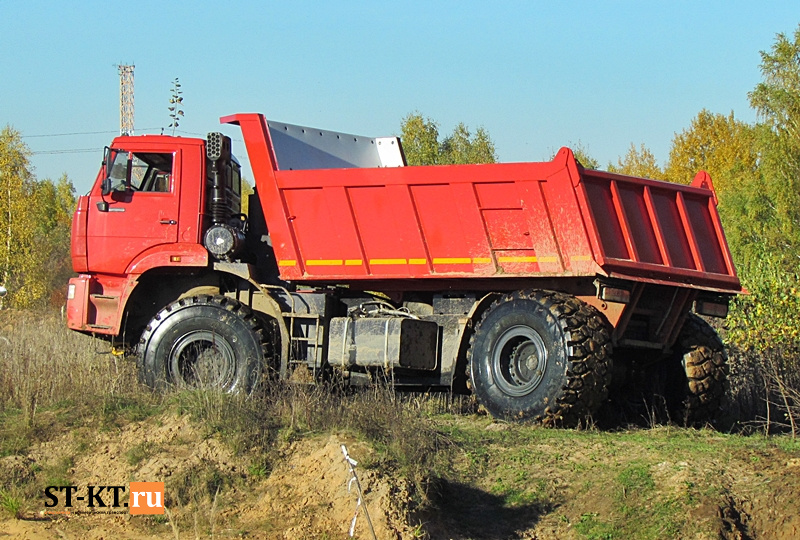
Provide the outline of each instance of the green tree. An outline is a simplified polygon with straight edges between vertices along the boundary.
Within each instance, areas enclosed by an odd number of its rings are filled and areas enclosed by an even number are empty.
[[[10,306],[22,308],[44,306],[52,299],[60,304],[63,300],[63,293],[66,280],[72,273],[70,255],[70,236],[71,218],[75,205],[74,187],[65,175],[56,184],[49,180],[37,181],[30,171],[29,150],[22,140],[20,133],[7,126],[0,133],[0,228],[2,232],[2,244],[0,248],[0,284],[4,284],[10,291],[6,301]]]
[[[26,273],[27,254],[32,240],[32,229],[31,216],[27,203],[32,184],[29,161],[30,151],[23,142],[20,133],[7,125],[0,133],[0,192],[2,196],[0,200],[0,228],[4,237],[0,250],[0,284],[4,284],[9,291],[8,301],[12,303],[20,294],[20,277]],[[0,299],[1,306],[4,299]]]
[[[778,34],[770,52],[762,51],[760,68],[764,80],[749,94],[750,104],[756,109],[764,123],[779,135],[787,135],[781,139],[787,145],[781,150],[790,149],[796,151],[800,145],[800,126],[797,122],[800,117],[800,24],[791,39],[783,33]],[[797,158],[794,152],[788,157]]]
[[[459,123],[454,129],[452,134],[445,138],[440,147],[440,153],[442,157],[442,162],[448,164],[461,164],[492,163],[496,162],[495,146],[485,128],[479,127],[473,136],[465,124]]]
[[[432,119],[423,117],[420,113],[411,113],[404,118],[401,125],[401,140],[408,165],[432,165],[439,164],[440,155],[439,148],[439,137],[438,126]]]
[[[65,284],[73,273],[71,264],[70,239],[72,215],[76,206],[75,189],[65,173],[55,183],[48,179],[36,182],[32,195],[32,204],[35,209],[36,228],[34,233],[35,253],[34,269],[30,278],[30,287],[37,287],[40,292],[36,299],[36,303],[41,304],[47,302],[53,305],[61,305],[64,300]]]
[[[440,142],[438,124],[430,118],[423,117],[420,113],[414,113],[407,115],[403,120],[401,126],[401,140],[408,165],[466,164],[473,163],[496,163],[496,152],[494,144],[486,130],[480,127],[473,135],[465,124],[460,123],[454,128],[453,132]]]
[[[759,122],[751,131],[728,122],[730,139],[739,141],[723,146],[739,150],[709,159],[709,168],[716,166],[720,168],[721,189],[720,210],[742,281],[751,294],[736,299],[729,320],[731,341],[742,348],[758,351],[759,356],[774,355],[783,368],[796,369],[800,358],[800,180],[800,25],[791,38],[779,33],[771,50],[761,53],[761,70],[763,79],[749,95],[751,105],[757,110]],[[746,140],[752,141],[751,153],[747,153]]]
[[[780,262],[787,270],[794,271],[800,267],[800,25],[791,38],[784,34],[778,34],[771,50],[767,52],[761,51],[761,70],[763,79],[749,95],[750,103],[757,111],[761,124],[757,133],[761,159],[760,166],[762,196],[758,199],[765,204],[763,210],[771,219],[771,234],[763,240],[768,243],[770,250],[780,255]]]
[[[590,155],[587,148],[580,142],[578,143],[571,147],[571,148],[576,159],[584,168],[596,170],[601,168],[599,161]]]
[[[657,179],[664,179],[664,173],[658,164],[654,154],[642,143],[638,149],[632,143],[624,158],[620,158],[617,165],[609,164],[608,170],[610,172],[632,176]]]
[[[745,177],[751,178],[756,174],[758,166],[758,155],[755,143],[755,130],[753,126],[735,119],[732,111],[729,115],[715,114],[703,109],[692,121],[690,127],[673,138],[665,173],[666,179],[673,182],[689,184],[700,170],[705,170],[710,174],[718,192],[722,193],[732,188]]]

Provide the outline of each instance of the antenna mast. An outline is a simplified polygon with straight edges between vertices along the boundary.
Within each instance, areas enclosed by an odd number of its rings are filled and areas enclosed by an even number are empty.
[[[134,65],[117,65],[120,78],[120,135],[134,135]]]

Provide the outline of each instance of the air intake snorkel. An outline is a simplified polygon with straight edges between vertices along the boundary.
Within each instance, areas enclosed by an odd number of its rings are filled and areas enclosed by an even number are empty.
[[[231,158],[231,139],[216,131],[207,135],[206,155],[210,163],[211,186],[208,195],[207,209],[212,223],[204,236],[204,245],[212,255],[221,260],[231,260],[238,254],[245,242],[245,234],[240,228],[232,226],[228,222],[232,217],[227,198],[229,166]]]
[[[228,218],[228,213],[226,197],[226,182],[225,173],[226,165],[230,159],[231,155],[231,141],[229,137],[217,132],[207,134],[207,140],[206,153],[211,165],[211,173],[212,183],[208,205],[208,209],[213,224],[221,224],[226,222]]]

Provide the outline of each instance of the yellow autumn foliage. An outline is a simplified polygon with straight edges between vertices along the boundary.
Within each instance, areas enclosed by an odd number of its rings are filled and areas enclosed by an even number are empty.
[[[69,257],[69,236],[71,217],[75,204],[74,189],[65,175],[56,184],[50,180],[38,180],[31,174],[29,159],[30,153],[19,132],[8,126],[0,131],[0,284],[9,290],[8,296],[0,301],[0,307],[8,306],[20,308],[38,307],[46,305],[59,296],[59,291],[64,289],[66,281],[71,273],[71,263]]]

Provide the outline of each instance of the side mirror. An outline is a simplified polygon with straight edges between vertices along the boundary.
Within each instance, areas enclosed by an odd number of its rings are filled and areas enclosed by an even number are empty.
[[[127,192],[132,190],[131,184],[132,178],[132,173],[133,153],[129,152],[127,157],[126,178],[126,182],[125,186]]]
[[[101,185],[101,192],[103,196],[110,194],[111,190],[111,178],[110,180],[111,172],[111,151],[110,147],[106,146],[104,152],[102,166],[103,173],[104,179]]]

